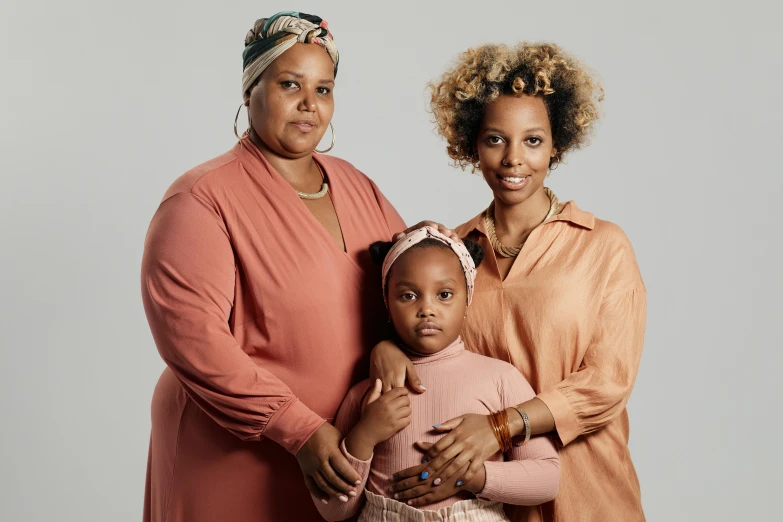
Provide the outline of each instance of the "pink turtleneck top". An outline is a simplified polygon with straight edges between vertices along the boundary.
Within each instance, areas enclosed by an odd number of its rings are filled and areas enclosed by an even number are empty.
[[[342,450],[362,478],[364,487],[372,493],[388,497],[393,474],[404,469],[421,464],[423,454],[414,447],[416,441],[437,442],[442,435],[432,429],[433,425],[467,413],[486,414],[513,406],[533,398],[535,394],[530,385],[515,367],[505,362],[466,351],[459,337],[452,345],[434,355],[426,356],[410,355],[421,380],[427,383],[427,391],[422,394],[410,394],[412,415],[410,424],[388,440],[376,446],[373,456],[367,461],[358,460],[348,453],[343,442]],[[560,474],[558,454],[549,437],[535,437],[525,444],[518,440],[507,455],[497,454],[485,463],[486,481],[479,498],[519,505],[535,505],[552,500],[557,495]],[[361,418],[361,400],[372,383],[367,379],[351,388],[338,411],[335,426],[347,435]],[[315,498],[314,503],[326,520],[344,520],[361,510],[364,496],[358,495],[345,503],[331,498],[326,506]],[[464,492],[440,502],[422,507],[427,510],[437,510],[474,496]]]

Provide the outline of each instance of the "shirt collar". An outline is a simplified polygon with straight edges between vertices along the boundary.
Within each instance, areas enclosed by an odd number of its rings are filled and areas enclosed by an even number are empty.
[[[557,221],[561,221],[568,222],[592,231],[595,225],[595,218],[593,214],[582,210],[578,207],[574,201],[569,201],[564,203],[561,212],[556,216],[545,222],[550,223]],[[466,223],[464,229],[467,234],[474,230],[478,231],[486,236],[487,232],[484,219],[484,211],[483,211]]]
[[[426,355],[415,352],[407,347],[403,346],[403,349],[414,364],[414,365],[427,364],[452,358],[464,352],[464,344],[460,336],[452,344],[440,351],[434,354]]]

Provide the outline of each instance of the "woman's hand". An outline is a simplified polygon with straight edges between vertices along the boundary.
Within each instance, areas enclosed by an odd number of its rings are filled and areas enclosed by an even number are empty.
[[[333,496],[344,502],[348,502],[348,495],[356,496],[355,486],[361,484],[361,478],[341,452],[339,446],[342,439],[342,433],[329,423],[324,423],[305,443],[296,455],[298,461],[304,475],[306,485],[311,494],[323,502],[328,503],[329,496]]]
[[[411,389],[419,394],[426,391],[417,374],[414,365],[399,347],[391,341],[386,340],[379,343],[372,349],[370,364],[370,378],[382,380],[382,392],[384,393],[394,388],[404,387],[407,382]]]
[[[435,497],[433,491],[451,483],[453,487],[464,489],[469,483],[471,490],[476,489],[478,480],[474,480],[484,469],[484,462],[491,456],[499,452],[500,448],[493,432],[487,415],[466,414],[434,427],[436,431],[446,433],[434,446],[417,441],[417,446],[425,452],[423,464],[395,473],[392,490],[399,496],[399,500],[418,498],[422,495],[432,495],[428,498],[444,499],[453,494],[453,492],[443,496],[439,491]],[[422,488],[422,476],[432,487]],[[483,479],[479,490],[483,489]]]
[[[455,241],[462,241],[459,237],[453,230],[448,228],[441,224],[433,221],[426,220],[420,222],[404,231],[399,233],[395,235],[394,240],[398,240],[408,233],[412,232],[412,231],[425,226],[429,226],[437,229],[440,233],[449,237]]]

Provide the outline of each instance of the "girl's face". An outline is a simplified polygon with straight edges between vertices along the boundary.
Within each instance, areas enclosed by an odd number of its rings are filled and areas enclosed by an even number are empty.
[[[258,83],[245,98],[253,131],[266,148],[283,157],[296,158],[308,155],[314,150],[325,133],[334,112],[334,66],[327,52],[320,45],[297,43],[272,62],[261,75]]]
[[[548,170],[550,159],[556,155],[548,114],[543,99],[539,96],[524,95],[518,96],[502,95],[486,106],[477,139],[476,147],[483,176],[497,199],[509,205],[520,203],[542,188]]]
[[[449,346],[460,334],[467,308],[467,297],[466,280],[459,260],[451,249],[438,247],[424,247],[410,249],[395,261],[390,271],[387,284],[389,312],[396,331],[404,343],[415,352],[423,354],[434,354]]]

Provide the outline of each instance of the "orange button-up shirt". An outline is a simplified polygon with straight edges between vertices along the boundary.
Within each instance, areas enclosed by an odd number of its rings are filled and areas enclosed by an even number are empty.
[[[552,412],[560,441],[561,479],[560,491],[555,501],[536,508],[513,507],[511,515],[513,521],[604,522],[643,522],[639,483],[628,450],[629,426],[626,405],[635,380],[642,350],[646,315],[646,292],[630,242],[620,228],[579,209],[574,202],[567,202],[560,213],[533,231],[503,281],[484,224],[483,213],[457,228],[459,235],[479,241],[487,255],[478,270],[474,300],[462,335],[467,348],[512,363],[527,378],[538,396]]]

